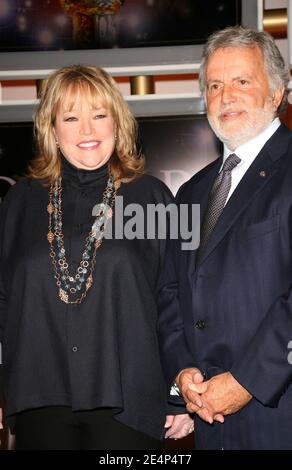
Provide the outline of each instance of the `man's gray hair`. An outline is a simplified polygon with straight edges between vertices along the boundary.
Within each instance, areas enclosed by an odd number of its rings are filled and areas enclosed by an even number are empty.
[[[290,77],[289,71],[286,67],[285,62],[274,40],[271,35],[265,32],[259,32],[239,26],[228,27],[211,35],[204,46],[201,63],[199,78],[200,90],[204,95],[206,88],[206,70],[208,61],[211,55],[218,49],[226,47],[252,47],[256,44],[262,52],[267,73],[269,78],[270,90],[273,92],[284,87],[285,91],[281,106],[283,106],[283,101],[287,100],[287,95],[286,91]]]

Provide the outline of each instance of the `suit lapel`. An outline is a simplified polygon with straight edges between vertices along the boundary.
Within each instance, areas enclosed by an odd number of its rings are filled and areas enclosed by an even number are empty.
[[[245,174],[227,203],[210,237],[202,254],[200,266],[208,256],[216,247],[254,198],[271,179],[278,170],[278,158],[283,154],[287,147],[287,136],[291,137],[290,132],[282,125],[271,138],[268,144],[266,144]]]

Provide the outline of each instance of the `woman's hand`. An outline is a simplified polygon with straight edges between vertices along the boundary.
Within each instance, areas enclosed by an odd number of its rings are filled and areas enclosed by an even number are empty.
[[[165,436],[165,438],[177,439],[185,437],[194,431],[194,421],[189,414],[181,414],[173,416],[169,414],[166,418],[165,426],[164,426],[167,430]]]

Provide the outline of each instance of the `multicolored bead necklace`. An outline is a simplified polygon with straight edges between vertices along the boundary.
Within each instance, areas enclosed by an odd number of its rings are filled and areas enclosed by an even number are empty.
[[[50,247],[50,254],[54,271],[54,276],[59,292],[59,298],[64,302],[68,304],[78,304],[82,302],[86,296],[88,291],[92,285],[94,268],[96,263],[96,251],[101,246],[104,233],[108,221],[112,216],[112,210],[114,203],[117,190],[117,185],[115,185],[114,177],[110,174],[103,196],[103,202],[94,206],[94,214],[96,217],[92,226],[91,230],[85,240],[85,248],[75,276],[72,276],[69,272],[69,266],[66,257],[66,251],[64,245],[64,236],[62,230],[63,225],[62,218],[62,178],[60,177],[55,183],[51,184],[49,192],[49,205],[46,207],[49,214],[48,232],[47,237]]]

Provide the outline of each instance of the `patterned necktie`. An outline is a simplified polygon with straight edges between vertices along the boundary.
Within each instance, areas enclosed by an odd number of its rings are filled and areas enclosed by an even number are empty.
[[[228,156],[223,165],[222,169],[217,176],[214,183],[209,196],[207,209],[204,218],[201,229],[200,245],[197,254],[197,262],[198,262],[202,254],[208,239],[216,224],[224,208],[231,186],[231,172],[233,169],[241,160],[237,155],[233,153]]]

